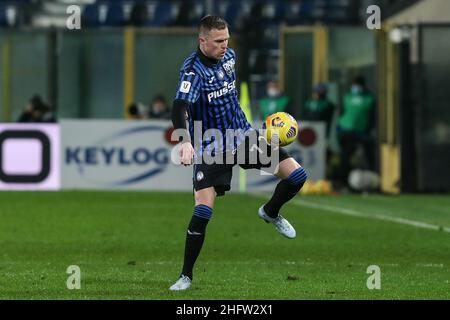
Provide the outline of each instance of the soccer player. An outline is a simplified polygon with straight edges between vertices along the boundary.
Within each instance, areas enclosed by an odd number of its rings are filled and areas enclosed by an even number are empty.
[[[219,162],[210,164],[198,160],[206,155],[235,154],[237,146],[244,146],[247,160],[251,152],[259,152],[244,142],[246,134],[255,130],[251,127],[239,105],[234,66],[236,57],[234,50],[228,47],[229,34],[227,22],[219,16],[207,16],[201,19],[199,31],[199,47],[184,62],[180,70],[180,84],[173,103],[172,120],[175,129],[185,130],[184,138],[179,144],[180,162],[184,165],[194,164],[193,173],[193,180],[195,204],[192,217],[187,230],[183,268],[179,278],[169,290],[184,290],[190,287],[193,276],[193,267],[203,245],[206,227],[212,216],[216,196],[220,196],[230,189],[233,164]],[[273,224],[278,232],[288,238],[295,238],[296,234],[295,230],[289,222],[279,214],[280,208],[297,194],[306,180],[307,174],[301,166],[281,148],[278,148],[279,163],[275,174],[281,179],[269,201],[259,208],[258,214],[265,222]],[[217,139],[208,139],[201,135],[209,129],[216,129],[226,137],[226,131],[230,129],[240,133],[223,143]],[[251,164],[238,164],[245,169],[255,168],[262,170],[265,166],[259,160]],[[186,126],[186,114],[189,122],[189,131]],[[194,123],[201,123],[201,128],[196,127]]]

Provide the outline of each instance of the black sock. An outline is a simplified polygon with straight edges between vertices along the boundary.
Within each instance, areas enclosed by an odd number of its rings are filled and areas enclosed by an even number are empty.
[[[206,227],[209,221],[209,219],[193,215],[189,225],[186,237],[185,249],[184,262],[182,271],[182,275],[189,277],[192,281],[193,277],[193,268],[202,248],[205,236]],[[197,206],[196,209],[197,212]]]
[[[271,199],[265,204],[263,209],[269,217],[274,218],[278,216],[280,209],[284,204],[290,200],[297,194],[304,184],[307,177],[306,173],[303,168],[299,168],[292,173],[288,178],[279,182],[276,187]]]

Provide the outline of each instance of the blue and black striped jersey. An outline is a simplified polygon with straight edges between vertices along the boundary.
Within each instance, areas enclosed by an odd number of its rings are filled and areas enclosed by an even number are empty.
[[[188,116],[189,130],[193,144],[197,152],[212,151],[219,153],[237,147],[245,134],[251,127],[240,106],[236,84],[236,75],[234,67],[236,56],[233,49],[228,48],[224,57],[220,60],[209,59],[199,49],[187,58],[180,69],[180,83],[175,98],[183,100],[189,103]],[[204,132],[210,129],[219,130],[226,141],[221,143]],[[236,138],[226,140],[226,134],[229,129],[239,132]],[[197,128],[201,123],[201,131]],[[224,145],[226,142],[226,150]]]

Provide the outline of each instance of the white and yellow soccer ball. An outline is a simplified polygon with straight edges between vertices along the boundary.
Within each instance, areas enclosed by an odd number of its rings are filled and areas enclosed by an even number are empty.
[[[296,140],[298,134],[299,128],[297,121],[289,114],[285,112],[278,112],[268,116],[262,126],[262,128],[266,130],[265,135],[268,143],[273,144],[277,144],[282,147],[290,144]],[[276,143],[277,139],[272,137],[277,134],[279,143]]]

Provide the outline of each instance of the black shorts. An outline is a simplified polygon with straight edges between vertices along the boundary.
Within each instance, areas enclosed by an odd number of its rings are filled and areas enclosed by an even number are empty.
[[[193,182],[194,190],[196,191],[210,187],[214,187],[216,192],[217,196],[221,196],[225,194],[225,192],[231,190],[232,170],[235,165],[238,165],[245,170],[250,169],[258,169],[273,173],[275,165],[274,167],[272,162],[268,163],[267,159],[271,156],[274,149],[267,145],[265,142],[261,145],[259,145],[259,149],[252,147],[246,140],[246,143],[240,146],[243,147],[237,149],[244,153],[239,157],[239,152],[223,154],[222,162],[209,164],[205,163],[200,163],[194,164],[193,173]],[[273,153],[278,159],[278,163],[290,157],[292,157],[282,148],[278,148],[276,152],[279,154]],[[261,150],[265,150],[266,154],[266,158],[260,157]]]

